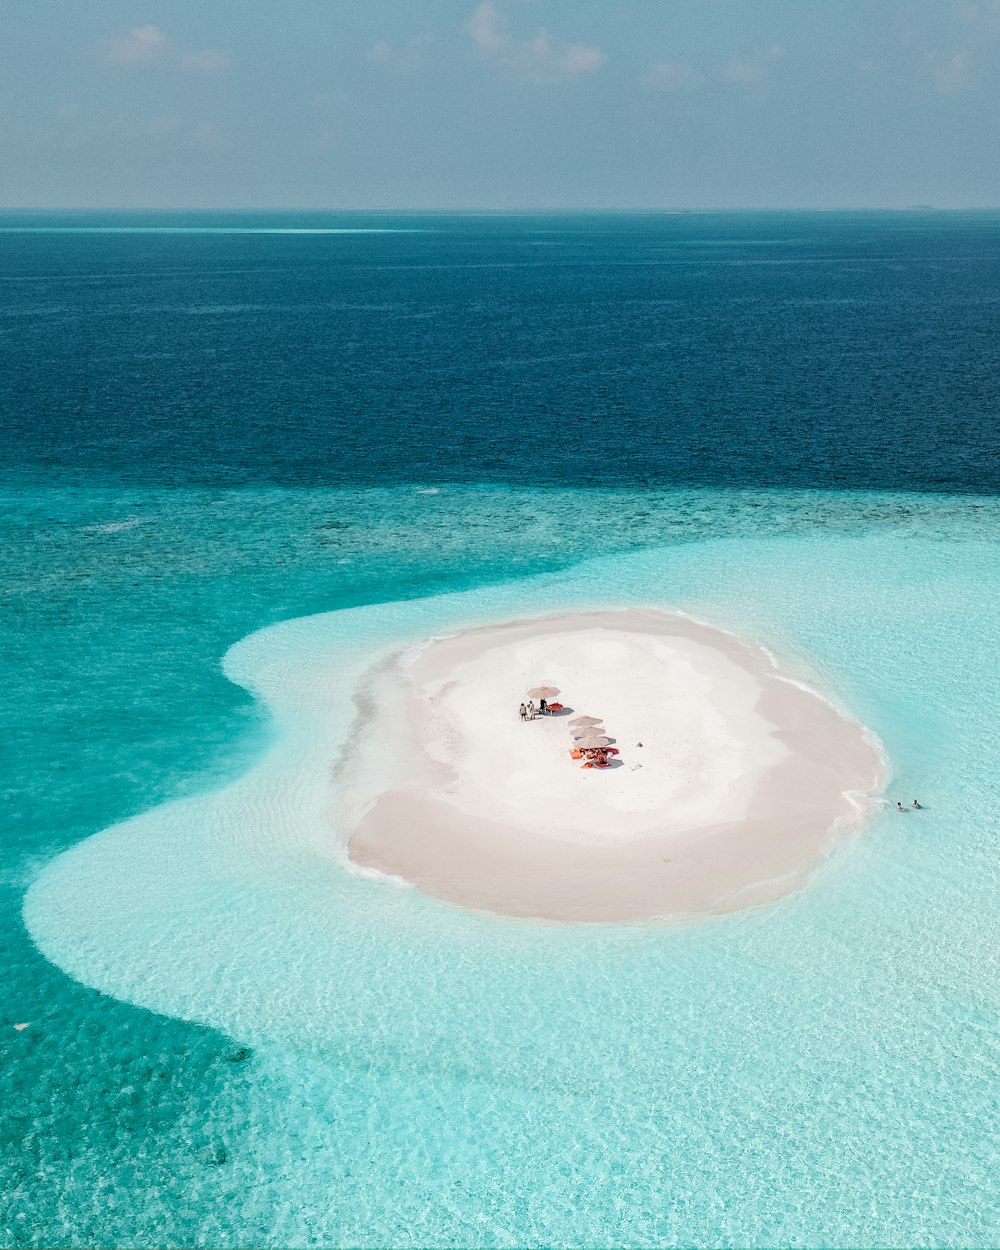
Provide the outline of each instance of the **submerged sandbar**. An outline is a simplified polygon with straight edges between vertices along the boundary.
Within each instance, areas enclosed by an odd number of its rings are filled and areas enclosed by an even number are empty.
[[[883,778],[882,757],[870,734],[816,692],[782,674],[765,649],[677,613],[635,609],[566,615],[479,628],[402,651],[381,674],[341,776],[351,792],[349,857],[357,866],[402,878],[427,894],[460,906],[504,915],[570,922],[610,922],[723,913],[769,901],[799,886],[836,841],[864,826]],[[620,752],[608,770],[584,769],[570,758],[567,720],[579,713],[602,717]],[[516,712],[526,690],[541,683],[556,685],[570,713],[522,724]]]

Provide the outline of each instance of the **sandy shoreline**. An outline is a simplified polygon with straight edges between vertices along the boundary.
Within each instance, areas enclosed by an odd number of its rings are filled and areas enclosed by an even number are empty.
[[[865,731],[816,693],[784,677],[764,649],[683,616],[650,610],[626,610],[553,617],[475,629],[401,652],[374,680],[362,728],[340,773],[349,791],[349,858],[359,867],[403,878],[430,895],[458,905],[505,915],[573,922],[607,922],[727,912],[773,899],[801,885],[811,869],[836,841],[863,826],[882,779],[882,758]],[[621,753],[612,770],[585,770],[570,759],[567,720],[577,713],[602,716]],[[516,711],[526,689],[541,682],[555,683],[573,713],[522,724]]]

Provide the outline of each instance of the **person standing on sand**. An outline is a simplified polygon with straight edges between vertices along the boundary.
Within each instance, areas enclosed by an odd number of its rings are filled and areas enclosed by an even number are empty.
[[[535,719],[535,708],[533,699],[528,701],[527,710],[529,719]]]
[[[527,709],[524,703],[522,702],[519,708],[519,715],[522,722],[527,720]]]

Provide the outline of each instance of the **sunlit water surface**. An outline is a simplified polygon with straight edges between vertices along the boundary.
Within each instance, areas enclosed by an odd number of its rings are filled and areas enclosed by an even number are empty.
[[[769,499],[772,534],[761,534],[756,497],[442,491],[436,494],[247,493],[223,503],[191,494],[135,497],[41,492],[19,545],[32,651],[15,704],[37,754],[21,758],[24,807],[53,792],[62,818],[24,850],[7,885],[15,893],[42,869],[27,897],[25,919],[44,955],[107,998],[84,992],[18,944],[7,1012],[32,1024],[5,1037],[26,1145],[50,1178],[46,1202],[27,1167],[8,1202],[72,1240],[317,1244],[988,1244],[995,1228],[992,1170],[996,1004],[996,662],[997,507],[972,500],[927,500],[917,520],[908,499]],[[568,928],[485,919],[344,871],[331,851],[329,764],[352,720],[351,683],[385,647],[480,621],[605,602],[668,604],[757,638],[874,728],[895,770],[890,795],[925,802],[922,814],[886,812],[830,858],[803,892],[761,910],[694,925]],[[442,594],[299,615],[336,604],[340,579],[362,599],[427,546]],[[250,635],[226,656],[227,674],[271,702],[274,721],[206,663],[244,633],[257,596],[280,585],[287,622]],[[149,810],[41,866],[108,808]],[[573,520],[584,507],[613,539],[616,553],[588,556]],[[645,547],[626,518],[640,511],[661,519],[675,541]],[[95,776],[65,786],[66,757],[92,755]],[[71,706],[30,695],[37,683],[78,690]],[[59,590],[44,584],[53,557],[60,566]]]
[[[604,220],[149,219],[161,233],[119,233],[129,219],[57,220],[116,232],[0,236],[6,460],[0,504],[4,779],[0,1240],[4,1245],[397,1246],[996,1246],[998,756],[1000,519],[994,426],[1000,233],[992,219],[834,217]],[[372,660],[403,642],[493,619],[630,602],[680,609],[759,641],[879,735],[893,771],[887,797],[926,804],[922,813],[885,810],[823,863],[807,887],[775,905],[698,924],[568,927],[487,919],[346,871],[339,860],[331,766],[354,717],[353,685]]]

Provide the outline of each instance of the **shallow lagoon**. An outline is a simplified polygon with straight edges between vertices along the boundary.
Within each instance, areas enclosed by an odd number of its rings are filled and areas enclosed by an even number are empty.
[[[432,538],[453,505],[447,491],[309,499],[314,532],[337,537],[287,572],[288,545],[304,542],[302,495],[241,498],[242,526],[227,526],[195,497],[144,498],[144,525],[121,526],[135,511],[97,495],[76,494],[75,534],[90,621],[103,600],[104,629],[71,628],[90,643],[75,656],[60,649],[67,627],[53,603],[42,631],[65,682],[104,671],[103,699],[120,701],[145,668],[138,719],[163,717],[163,757],[200,723],[213,727],[172,787],[150,763],[120,784],[147,790],[146,813],[48,863],[27,895],[26,921],[45,954],[85,984],[162,1015],[115,1008],[48,974],[45,997],[22,998],[17,1014],[33,1021],[14,1045],[59,1045],[64,1079],[93,1082],[54,1102],[30,1139],[46,1152],[61,1121],[88,1104],[106,1113],[76,1127],[74,1157],[50,1162],[65,1197],[51,1218],[71,1239],[302,1244],[990,1244],[996,1220],[990,1170],[996,1005],[995,822],[998,775],[991,745],[997,686],[992,588],[999,570],[995,508],[977,501],[817,497],[767,500],[774,533],[760,538],[758,499],[660,494],[641,502],[676,527],[693,512],[686,540],[588,559],[585,551],[545,553],[542,534],[572,534],[579,492],[530,494],[531,519],[500,554],[501,518],[529,505],[520,493],[460,491],[460,508],[471,523],[448,551]],[[867,722],[884,741],[895,776],[888,793],[928,804],[925,814],[885,812],[826,861],[807,889],[774,906],[704,924],[571,929],[482,918],[344,871],[329,852],[325,763],[348,722],[349,677],[383,646],[479,620],[607,602],[661,602],[757,638]],[[388,521],[391,506],[408,520],[393,531],[435,551],[441,582],[490,553],[497,563],[466,590],[298,617],[334,591],[354,542],[320,518],[363,516],[364,503]],[[272,701],[273,723],[222,679],[183,690],[184,666],[229,624],[233,636],[267,583],[284,591],[291,619],[244,638],[225,657],[226,674]],[[47,738],[21,763],[43,787],[65,762]],[[130,603],[120,593],[128,556],[163,568],[162,583],[141,578]],[[130,1196],[120,1210],[84,1196],[111,1174]],[[322,717],[283,719],[282,701],[312,690]],[[101,722],[103,744],[128,759],[130,725]],[[252,551],[239,552],[253,501],[266,518]],[[157,1095],[213,1046],[178,1098]],[[616,495],[602,502],[611,517],[639,504]],[[330,690],[345,699],[344,718],[326,716]],[[382,546],[370,563],[413,558]],[[86,1057],[103,1049],[118,1056],[112,1069]],[[36,552],[64,532],[36,529]],[[171,725],[171,698],[189,718]],[[91,733],[75,749],[97,751]]]

